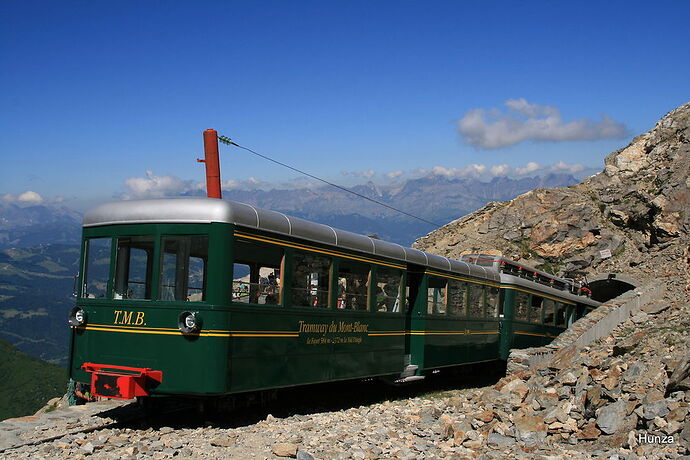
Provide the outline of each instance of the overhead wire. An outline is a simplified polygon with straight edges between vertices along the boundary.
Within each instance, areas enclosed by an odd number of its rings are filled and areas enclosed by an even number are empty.
[[[319,181],[336,188],[387,208],[436,227],[441,227],[442,225],[414,215],[407,212],[386,204],[362,194],[356,192],[347,188],[318,177],[314,175],[301,170],[264,155],[249,148],[238,144],[225,136],[219,135],[218,140],[227,145],[231,145],[247,151],[267,160]]]
[[[439,224],[415,215],[384,203],[339,185],[331,182],[309,173],[274,159],[266,155],[260,153],[252,149],[239,144],[235,142],[228,137],[223,135],[218,135],[218,141],[226,145],[237,147],[269,161],[314,179],[343,191],[402,214],[438,228],[443,227],[443,224]],[[467,237],[485,245],[487,243],[468,235]]]

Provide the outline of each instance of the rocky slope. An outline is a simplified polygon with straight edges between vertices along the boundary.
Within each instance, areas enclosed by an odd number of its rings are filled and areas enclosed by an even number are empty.
[[[685,104],[663,117],[650,132],[637,137],[626,147],[606,157],[604,170],[576,185],[564,188],[533,190],[507,202],[493,202],[473,213],[454,221],[418,240],[414,246],[426,251],[456,258],[465,253],[481,252],[498,253],[555,272],[566,274],[583,270],[589,273],[604,272],[625,272],[648,278],[661,270],[676,271],[680,268],[673,262],[680,262],[688,256],[690,221],[690,104]],[[602,257],[601,250],[611,250],[612,258]]]

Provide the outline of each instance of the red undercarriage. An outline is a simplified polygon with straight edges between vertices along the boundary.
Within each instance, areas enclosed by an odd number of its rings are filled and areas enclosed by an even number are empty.
[[[89,363],[85,363],[80,367],[91,374],[91,393],[97,396],[118,399],[131,399],[141,396],[147,396],[150,394],[148,390],[151,386],[156,386],[162,382],[163,376],[162,371],[156,371],[149,368],[141,368]]]

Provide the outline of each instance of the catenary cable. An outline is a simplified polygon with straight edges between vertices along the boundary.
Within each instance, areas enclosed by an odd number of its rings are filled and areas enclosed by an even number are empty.
[[[376,200],[351,190],[347,188],[328,181],[306,172],[271,158],[244,146],[238,144],[225,136],[219,135],[218,140],[227,145],[235,146],[274,163],[282,166],[336,188],[387,208],[418,220],[438,228],[443,226],[443,225],[430,221]]]
[[[220,134],[218,137],[219,142],[229,146],[234,146],[249,152],[255,155],[279,165],[309,177],[336,188],[384,207],[438,228],[444,227],[444,225],[433,222],[381,202],[361,194],[342,186],[336,184],[299,169],[274,159],[266,155],[260,153],[252,149],[241,145],[235,142],[228,137]],[[466,235],[467,238],[474,240],[484,245],[487,243],[471,236]]]

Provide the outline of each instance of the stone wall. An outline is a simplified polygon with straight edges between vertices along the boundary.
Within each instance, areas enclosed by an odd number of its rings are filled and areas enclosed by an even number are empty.
[[[539,366],[558,362],[568,357],[599,339],[608,336],[615,328],[626,320],[643,306],[661,297],[666,289],[664,282],[655,281],[625,293],[604,303],[594,311],[577,321],[550,344],[542,347],[511,350],[508,360],[507,373],[510,374]]]

